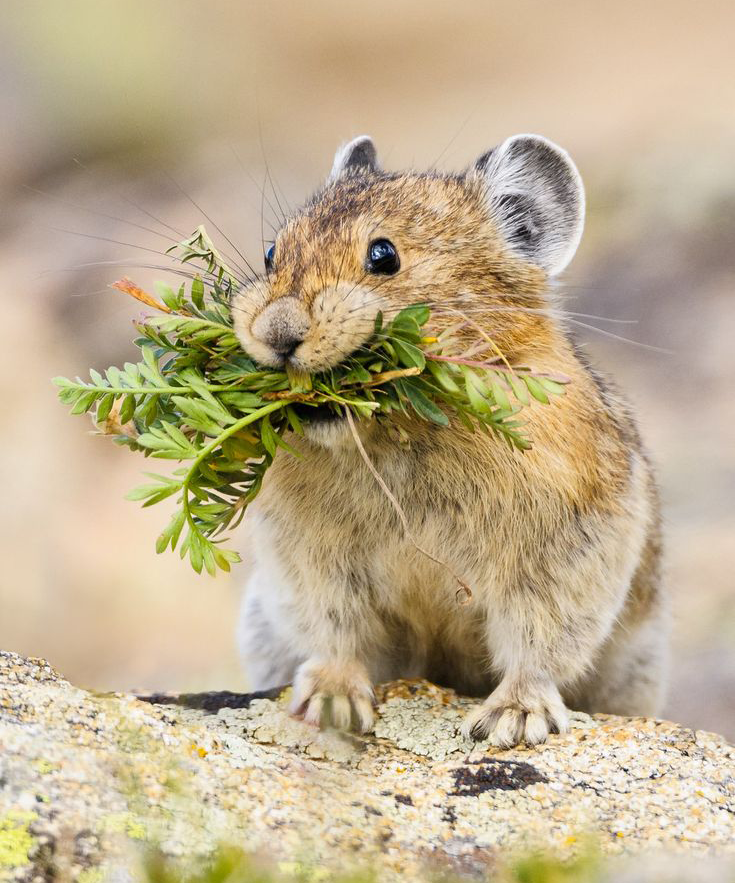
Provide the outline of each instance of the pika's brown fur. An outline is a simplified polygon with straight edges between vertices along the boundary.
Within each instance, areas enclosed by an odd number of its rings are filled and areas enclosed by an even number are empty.
[[[532,404],[524,414],[533,449],[521,454],[454,421],[447,429],[402,417],[405,443],[398,443],[393,425],[374,420],[358,427],[367,452],[407,514],[414,538],[473,585],[472,603],[458,606],[451,576],[413,549],[390,505],[360,457],[344,421],[311,424],[306,437],[291,440],[303,457],[277,456],[252,514],[256,563],[245,597],[240,628],[241,646],[255,689],[294,680],[294,710],[310,721],[369,729],[372,721],[371,682],[388,678],[425,676],[473,695],[490,694],[465,722],[465,733],[504,745],[539,742],[568,725],[565,703],[587,710],[650,715],[659,709],[663,690],[667,616],[659,580],[659,509],[654,481],[633,420],[619,395],[582,360],[556,311],[548,279],[570,260],[582,229],[583,195],[576,171],[565,153],[537,136],[518,136],[480,159],[465,175],[382,173],[369,139],[358,139],[338,153],[330,180],[277,234],[272,269],[235,299],[236,328],[244,349],[261,363],[318,371],[337,363],[369,338],[378,309],[388,314],[417,301],[433,305],[437,322],[455,323],[460,312],[493,338],[510,362],[569,376],[566,394],[546,406]],[[396,248],[401,268],[392,275],[372,275],[365,260],[371,242],[387,238]],[[479,333],[472,324],[465,332],[473,342]]]

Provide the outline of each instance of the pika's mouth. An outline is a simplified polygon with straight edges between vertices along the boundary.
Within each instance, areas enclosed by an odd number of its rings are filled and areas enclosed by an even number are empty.
[[[302,403],[292,405],[298,417],[306,423],[315,424],[336,423],[345,419],[344,413],[339,405],[325,404],[313,405]]]
[[[329,448],[341,447],[350,436],[349,425],[343,411],[339,405],[326,404],[312,405],[301,403],[293,406],[298,416],[303,422],[304,434],[307,439],[318,446]]]

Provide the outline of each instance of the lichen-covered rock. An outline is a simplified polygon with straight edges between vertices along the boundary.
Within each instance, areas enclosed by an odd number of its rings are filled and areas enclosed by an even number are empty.
[[[500,849],[541,845],[570,853],[590,833],[609,851],[662,849],[706,854],[735,852],[735,749],[720,737],[655,720],[575,715],[571,732],[534,749],[499,750],[465,741],[457,728],[471,701],[424,682],[398,682],[380,687],[376,733],[365,738],[317,731],[287,716],[287,694],[214,694],[138,697],[121,694],[98,695],[74,688],[44,662],[0,653],[0,880],[48,879],[52,875],[90,881],[102,879],[98,867],[122,866],[136,841],[153,842],[172,855],[205,855],[220,842],[270,854],[278,860],[339,868],[368,861],[386,879],[425,879],[427,865],[449,867],[472,873],[486,867]]]

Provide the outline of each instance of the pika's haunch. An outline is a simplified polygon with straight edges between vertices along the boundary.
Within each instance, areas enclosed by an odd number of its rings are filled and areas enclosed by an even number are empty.
[[[338,151],[326,185],[279,229],[262,278],[238,293],[233,304],[237,333],[245,351],[263,365],[292,365],[313,373],[337,363],[369,339],[378,310],[387,315],[418,301],[434,307],[438,320],[454,325],[460,312],[490,335],[511,363],[569,376],[566,394],[546,406],[532,405],[524,413],[533,450],[514,453],[496,439],[453,422],[447,428],[401,417],[399,444],[394,421],[360,423],[359,432],[370,457],[405,511],[418,544],[444,560],[474,588],[470,605],[457,605],[453,578],[411,546],[390,504],[361,459],[344,420],[316,421],[294,443],[303,457],[277,456],[250,518],[256,559],[243,604],[238,636],[249,676],[257,690],[294,681],[293,711],[310,721],[368,730],[374,721],[372,684],[383,679],[422,677],[486,699],[466,718],[464,733],[505,746],[538,743],[568,727],[568,708],[646,716],[660,709],[666,668],[667,606],[660,585],[659,503],[649,463],[627,406],[608,382],[586,364],[568,333],[549,281],[571,261],[583,230],[584,196],[580,177],[568,154],[542,137],[520,134],[488,152],[462,175],[381,171],[371,139],[361,136]]]

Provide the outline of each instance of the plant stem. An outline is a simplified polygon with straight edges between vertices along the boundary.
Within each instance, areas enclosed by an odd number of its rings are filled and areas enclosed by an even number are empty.
[[[193,315],[178,313],[171,313],[168,320],[179,319],[188,323],[196,323],[200,325],[220,329],[227,334],[234,335],[233,327],[223,323]],[[159,322],[157,322],[151,326],[157,329]],[[137,324],[144,326],[146,323],[144,320]],[[167,321],[166,317],[162,317],[160,321]],[[159,317],[151,317],[156,319]]]
[[[176,393],[181,395],[198,394],[197,390],[186,387],[171,386],[161,387],[100,387],[82,383],[78,384],[71,384],[63,389],[71,388],[86,392],[98,392],[100,396],[108,394],[130,394],[139,395]],[[237,391],[237,386],[229,385],[207,385],[206,389],[211,392],[222,392]]]
[[[278,401],[269,404],[251,413],[237,421],[225,430],[202,449],[192,463],[182,483],[182,489],[183,493],[182,504],[188,522],[192,530],[201,533],[195,525],[189,506],[189,487],[201,462],[206,458],[229,437],[245,427],[275,411],[286,407],[287,402]]]

